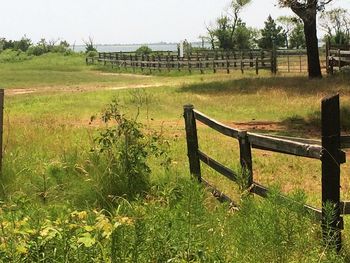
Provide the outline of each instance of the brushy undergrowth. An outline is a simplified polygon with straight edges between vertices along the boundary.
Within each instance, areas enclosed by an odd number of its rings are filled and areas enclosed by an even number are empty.
[[[99,195],[102,203],[108,203],[116,199],[123,198],[130,200],[141,195],[145,195],[150,186],[150,179],[151,169],[149,164],[149,160],[153,155],[161,160],[160,165],[167,167],[170,161],[167,152],[167,142],[162,135],[154,130],[148,129],[141,123],[137,121],[137,117],[133,118],[128,117],[122,112],[121,107],[115,99],[113,102],[108,105],[102,114],[101,120],[107,126],[99,131],[99,135],[94,139],[95,143],[88,169],[93,179],[96,183],[96,191]]]
[[[31,56],[26,53],[21,51],[17,51],[8,49],[9,50],[7,50],[0,52],[0,63],[6,63],[19,62],[32,59],[32,56]]]
[[[123,201],[115,208],[109,211],[103,210],[73,210],[68,204],[59,206],[35,207],[23,197],[6,204],[1,203],[0,214],[0,261],[5,262],[333,262],[346,262],[343,258],[330,251],[325,251],[320,241],[320,229],[306,213],[298,206],[286,206],[273,194],[266,201],[256,200],[251,197],[246,197],[239,212],[233,211],[226,205],[220,205],[213,200],[200,185],[189,179],[182,179],[174,174],[167,179],[163,179],[153,186],[146,197],[132,202]]]

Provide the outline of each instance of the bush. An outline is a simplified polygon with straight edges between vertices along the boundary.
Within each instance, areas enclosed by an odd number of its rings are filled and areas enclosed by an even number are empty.
[[[96,180],[97,191],[102,198],[102,203],[113,201],[121,197],[129,199],[133,199],[138,196],[144,194],[149,188],[151,170],[148,161],[151,156],[163,156],[167,157],[167,152],[162,146],[162,136],[152,131],[144,132],[142,124],[133,119],[127,117],[120,111],[118,102],[114,101],[107,106],[101,117],[102,121],[106,124],[107,128],[101,131],[95,139],[96,144],[93,151],[93,157],[92,161],[96,164],[95,170],[96,174],[95,180]],[[109,127],[110,122],[114,125]]]
[[[27,54],[30,55],[39,56],[46,53],[46,50],[41,46],[38,45],[34,46],[29,47],[28,51],[27,49]]]
[[[27,55],[27,53],[21,51],[17,51],[9,49],[6,49],[0,53],[0,62],[18,62],[27,60],[31,59],[31,56]]]
[[[89,57],[94,57],[98,56],[98,52],[96,51],[90,51],[86,53],[86,56]]]
[[[136,54],[139,55],[148,55],[152,53],[152,49],[147,46],[148,45],[144,45],[142,46],[136,50]]]
[[[32,43],[30,39],[24,36],[24,37],[20,38],[22,39],[18,41],[14,41],[14,44],[13,49],[16,50],[26,52],[31,45]]]

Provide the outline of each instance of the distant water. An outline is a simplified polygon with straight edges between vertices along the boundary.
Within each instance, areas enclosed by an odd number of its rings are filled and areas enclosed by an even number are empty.
[[[141,44],[121,45],[96,45],[99,52],[133,52],[137,50],[140,46],[146,45],[152,49],[154,51],[177,51],[177,43],[160,43],[158,44]],[[85,46],[83,45],[75,45],[74,50],[78,52],[83,51],[85,51]],[[201,47],[203,43],[194,42],[196,43],[191,43],[193,48],[194,47]],[[205,43],[205,47],[209,47],[209,43]]]

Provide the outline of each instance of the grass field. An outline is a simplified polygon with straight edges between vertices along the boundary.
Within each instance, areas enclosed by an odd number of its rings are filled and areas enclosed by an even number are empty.
[[[336,256],[330,251],[326,253],[321,243],[319,226],[295,207],[289,210],[272,197],[264,202],[256,198],[242,198],[242,212],[232,212],[224,205],[220,205],[189,179],[182,111],[182,105],[193,103],[197,109],[214,118],[230,125],[260,132],[315,138],[320,136],[318,126],[320,103],[323,96],[340,92],[345,133],[350,127],[349,114],[350,98],[349,77],[341,76],[319,80],[309,80],[303,75],[283,75],[271,76],[268,71],[256,76],[254,72],[224,74],[182,74],[134,75],[129,72],[118,72],[85,65],[81,55],[65,56],[51,54],[21,62],[0,64],[0,86],[6,88],[4,139],[5,154],[0,192],[0,242],[0,262],[73,262],[77,261],[86,262],[346,262],[350,229],[347,218],[345,226],[345,248],[342,256]],[[151,170],[150,187],[146,194],[132,200],[125,197],[107,205],[101,201],[101,163],[96,163],[91,150],[96,144],[93,139],[107,126],[97,117],[114,98],[123,112],[131,119],[135,118],[144,124],[144,131],[156,130],[167,143],[171,165],[166,167],[159,165],[161,156],[151,157],[149,163]],[[290,194],[301,189],[305,195],[304,202],[320,207],[320,163],[299,158],[259,151],[253,151],[255,178],[260,182]],[[239,153],[237,143],[199,125],[200,146],[206,153],[237,170]],[[231,196],[241,199],[238,189],[205,167],[202,174]],[[349,167],[346,163],[342,169],[342,199],[350,199],[349,179],[346,175]],[[97,116],[96,120],[90,123],[91,116]]]

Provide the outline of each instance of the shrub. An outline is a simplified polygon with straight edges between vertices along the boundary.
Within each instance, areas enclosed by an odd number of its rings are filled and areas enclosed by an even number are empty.
[[[29,47],[28,51],[27,49],[27,54],[30,55],[39,56],[47,52],[46,51],[42,46],[41,46],[38,45],[34,46]]]
[[[18,41],[14,41],[13,49],[16,50],[26,52],[31,45],[32,43],[30,39],[25,36],[23,37],[19,40]]]
[[[147,46],[148,45],[144,45],[140,47],[136,50],[136,54],[139,55],[148,55],[152,53],[152,49]]]
[[[25,52],[12,50],[10,49],[6,49],[0,53],[0,62],[17,62],[24,61],[32,58],[30,57],[32,56],[28,56]]]
[[[93,38],[90,36],[87,41],[84,41],[85,47],[85,53],[87,53],[91,51],[93,51],[97,52],[96,46],[95,46]]]
[[[142,124],[133,119],[127,117],[120,111],[118,102],[114,100],[105,110],[102,114],[101,119],[106,124],[106,128],[99,133],[95,140],[96,144],[93,151],[93,161],[97,166],[95,179],[97,183],[97,190],[102,198],[103,203],[107,201],[115,200],[120,197],[132,199],[141,194],[145,193],[149,188],[150,173],[151,171],[148,161],[151,156],[167,156],[167,152],[161,145],[162,143],[161,136],[155,132],[151,131],[146,132],[142,130],[144,128]]]
[[[98,56],[98,52],[96,51],[90,51],[86,53],[86,56],[89,57],[94,57]]]

